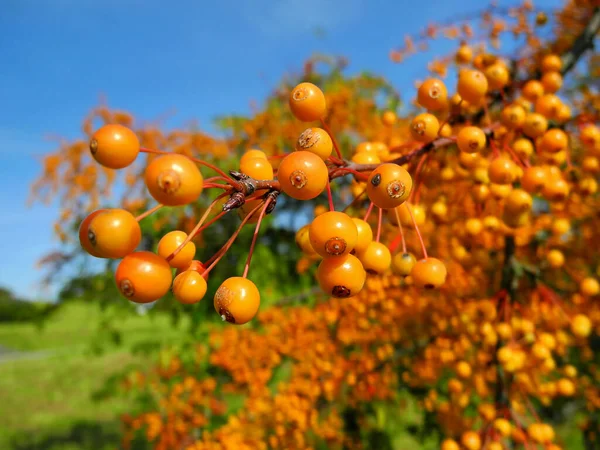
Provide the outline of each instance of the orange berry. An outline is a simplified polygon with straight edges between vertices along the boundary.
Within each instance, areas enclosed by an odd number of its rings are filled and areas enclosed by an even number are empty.
[[[441,260],[431,257],[417,261],[411,273],[411,276],[415,285],[421,288],[431,289],[440,287],[445,283],[447,272],[446,267]]]
[[[551,180],[545,184],[542,193],[544,197],[548,200],[552,202],[560,202],[565,201],[569,194],[570,189],[568,184],[565,180],[561,179],[557,179],[555,180]]]
[[[357,145],[357,146],[355,150],[355,154],[357,154],[365,152],[372,152],[376,153],[376,147],[373,142],[362,142]]]
[[[379,166],[371,172],[368,179],[366,189],[369,199],[377,206],[385,209],[394,208],[404,203],[411,193],[412,187],[412,178],[408,172],[400,166],[393,163],[386,163]]]
[[[383,113],[382,117],[382,121],[384,125],[389,127],[393,126],[396,122],[397,121],[397,117],[396,113],[390,110],[388,110]]]
[[[178,275],[185,271],[194,271],[198,273],[203,276],[207,281],[208,279],[208,273],[206,273],[206,268],[207,268],[201,261],[197,260],[192,260],[188,265],[182,268],[178,268],[176,271],[176,275]]]
[[[543,57],[541,63],[541,70],[543,73],[552,72],[559,72],[562,67],[562,63],[561,59],[558,55],[554,54],[548,54]]]
[[[506,437],[510,436],[510,435],[512,431],[512,426],[510,422],[506,419],[502,418],[498,418],[494,420],[493,425],[494,429],[499,432],[501,436]]]
[[[580,132],[580,139],[583,145],[589,150],[595,150],[600,149],[600,128],[592,124],[588,124],[583,127]]]
[[[315,154],[325,161],[331,156],[333,148],[333,143],[331,137],[324,129],[318,128],[309,128],[301,133],[296,143],[296,151],[308,151]]]
[[[447,105],[447,90],[443,81],[436,79],[428,79],[422,83],[418,90],[417,96],[417,100],[420,105],[428,110],[433,111],[444,109]]]
[[[162,237],[159,242],[157,251],[158,255],[166,260],[185,240],[189,236],[184,231],[171,231]],[[183,268],[189,266],[195,255],[196,251],[196,247],[194,243],[189,241],[175,257],[168,261],[169,265],[174,268]]]
[[[392,260],[391,253],[387,246],[379,242],[372,241],[363,252],[357,254],[364,268],[368,273],[377,274],[382,274],[390,268]]]
[[[517,155],[525,159],[527,159],[533,153],[534,149],[532,142],[528,139],[524,138],[519,139],[515,140],[512,146]]]
[[[309,122],[323,119],[326,115],[327,109],[325,97],[320,88],[311,83],[304,82],[297,85],[291,92],[289,98],[289,106],[294,116],[298,119],[304,122]]]
[[[486,147],[486,136],[484,132],[480,128],[472,126],[467,126],[460,130],[457,136],[457,145],[460,151],[468,153],[474,153],[478,152],[482,150]]]
[[[543,115],[536,113],[529,113],[526,117],[523,126],[523,133],[527,136],[531,138],[535,138],[543,135],[546,131],[548,127],[548,123],[547,119]]]
[[[378,155],[373,151],[363,151],[356,154],[352,156],[351,161],[360,164],[379,164],[381,161]]]
[[[554,93],[558,91],[562,86],[563,82],[563,78],[560,72],[556,72],[552,71],[553,72],[547,72],[543,74],[541,81],[544,88],[545,92],[550,93]]]
[[[598,295],[600,292],[600,283],[594,278],[590,277],[586,277],[581,281],[580,286],[580,291],[582,295],[590,297]]]
[[[485,69],[485,74],[490,90],[498,90],[503,88],[507,85],[510,80],[509,72],[507,68],[504,64],[500,62],[496,62]]]
[[[438,119],[434,115],[427,113],[423,113],[416,116],[412,121],[410,127],[410,133],[414,140],[425,143],[430,142],[437,138],[440,126]]]
[[[169,206],[179,206],[188,204],[197,200],[203,189],[203,177],[195,163],[186,156],[179,154],[170,154],[159,156],[150,163],[145,172],[145,183],[152,197],[160,203]]]
[[[464,70],[459,73],[457,87],[457,91],[461,98],[473,105],[477,105],[484,97],[488,90],[488,82],[484,74],[477,70]]]
[[[371,226],[365,221],[361,219],[357,218],[352,218],[353,221],[357,229],[357,240],[354,249],[356,253],[360,253],[364,251],[368,246],[373,239],[373,232]]]
[[[310,224],[307,224],[299,229],[296,233],[295,238],[295,242],[298,247],[305,255],[309,256],[313,256],[318,255],[312,246],[310,239],[309,231],[310,227]]]
[[[588,317],[582,314],[577,314],[579,315],[574,316],[571,322],[571,331],[575,336],[583,338],[587,337],[591,334],[592,328],[592,323]]]
[[[506,197],[504,205],[506,213],[515,215],[519,215],[531,210],[533,204],[533,200],[530,194],[523,190],[519,189],[513,189],[507,197]]]
[[[537,80],[530,80],[526,82],[521,91],[522,96],[530,102],[534,102],[544,94],[544,88],[541,82]]]
[[[360,260],[353,255],[348,254],[338,258],[326,258],[321,261],[317,270],[316,277],[322,290],[329,295],[338,298],[344,298],[353,296],[359,293],[363,288],[366,278],[366,272]]]
[[[515,181],[516,177],[516,165],[511,159],[503,157],[498,157],[492,161],[488,167],[488,172],[489,178],[492,183],[503,185],[511,184]]]
[[[549,94],[545,94],[536,100],[535,105],[535,112],[541,115],[550,120],[555,119],[562,103],[559,97],[554,94],[547,93]]]
[[[461,361],[457,363],[456,368],[456,372],[459,377],[463,379],[467,379],[471,377],[472,373],[472,369],[470,365],[466,362],[465,361]]]
[[[481,450],[481,439],[478,433],[472,431],[468,431],[463,433],[461,437],[461,442],[463,446],[464,446],[466,450]]]
[[[554,129],[547,130],[542,136],[538,144],[538,148],[541,152],[556,153],[566,149],[568,145],[568,137],[566,133],[560,129],[556,128],[552,128]]]
[[[393,257],[392,264],[392,268],[393,272],[401,276],[405,277],[411,274],[412,269],[416,263],[416,258],[410,253],[398,253]]]
[[[87,253],[93,256],[102,258],[101,254],[96,251],[92,243],[89,238],[89,226],[91,221],[98,215],[103,212],[108,211],[107,209],[101,209],[91,212],[81,223],[78,232],[80,245]]]
[[[503,108],[501,115],[501,119],[503,124],[508,127],[512,129],[520,128],[524,124],[526,116],[526,112],[524,108],[520,105],[515,103],[507,106]]]
[[[460,446],[459,445],[455,440],[451,439],[446,439],[442,442],[440,450],[460,450]]]
[[[240,165],[240,172],[247,175],[252,178],[256,180],[269,180],[273,179],[273,167],[267,159],[259,157],[255,157],[251,158],[246,158]]]
[[[338,257],[350,253],[355,247],[358,237],[358,233],[356,225],[350,216],[342,212],[330,211],[315,218],[310,225],[309,230],[309,238],[313,249],[319,254],[324,257]]]
[[[95,216],[89,223],[88,230],[88,239],[97,255],[103,258],[122,258],[135,250],[141,241],[141,230],[139,224],[133,215],[128,211],[121,209],[108,209]]]
[[[470,63],[473,57],[473,53],[472,49],[468,45],[464,44],[459,47],[459,48],[455,56],[455,59],[458,64],[465,64]]]
[[[288,155],[282,160],[278,170],[277,177],[281,185],[282,191],[291,197],[298,200],[309,200],[315,198],[325,190],[329,176],[327,167],[322,159],[313,153],[305,151],[297,151]]]
[[[122,295],[131,301],[137,303],[147,303],[155,301],[167,294],[171,286],[172,280],[172,275],[171,268],[167,262],[159,256],[151,252],[142,251],[131,253],[126,256],[119,264],[116,271],[115,278],[117,286]]]
[[[253,158],[259,158],[268,159],[266,153],[260,150],[256,149],[252,149],[247,151],[242,155],[242,156],[240,160],[240,165],[244,164],[246,160]]]
[[[193,304],[202,300],[207,292],[207,283],[201,274],[196,271],[191,270],[187,270],[176,276],[173,282],[172,290],[176,300],[183,304]]]
[[[126,167],[133,163],[139,154],[140,148],[139,139],[133,131],[126,127],[116,124],[109,124],[102,127],[94,133],[90,142],[90,151],[93,157],[97,162],[105,167],[113,169],[121,169]]]
[[[240,277],[230,277],[223,282],[216,291],[214,298],[214,305],[215,309],[222,319],[234,324],[239,325],[245,324],[255,317],[260,307],[260,294],[255,284],[246,278]]]
[[[546,183],[547,179],[547,174],[546,170],[542,167],[538,166],[530,166],[524,170],[523,176],[521,178],[521,185],[524,190],[530,193],[537,193],[541,191],[544,187]]]

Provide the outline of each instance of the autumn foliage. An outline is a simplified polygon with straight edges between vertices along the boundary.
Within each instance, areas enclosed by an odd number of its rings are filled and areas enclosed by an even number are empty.
[[[151,398],[144,411],[123,418],[125,448],[142,439],[158,450],[244,449],[393,448],[394,432],[381,415],[403,415],[407,395],[418,400],[425,435],[436,437],[441,450],[568,449],[557,430],[565,418],[555,411],[575,408],[587,448],[596,448],[600,438],[600,302],[599,215],[598,179],[600,164],[599,92],[591,81],[598,73],[598,58],[588,51],[600,26],[600,8],[592,1],[578,0],[555,12],[538,10],[529,1],[508,10],[492,6],[484,12],[430,27],[389,54],[397,64],[443,37],[457,41],[453,52],[430,62],[431,75],[402,97],[415,99],[413,109],[398,109],[400,96],[387,81],[370,75],[344,76],[344,60],[310,60],[294,82],[284,82],[252,116],[221,119],[228,137],[219,141],[195,129],[164,132],[160,126],[138,126],[131,115],[101,106],[85,119],[82,140],[66,143],[44,159],[43,174],[33,190],[40,198],[59,197],[64,208],[55,228],[62,241],[78,241],[93,256],[122,259],[114,277],[122,295],[136,303],[152,302],[171,291],[182,304],[198,304],[205,297],[212,268],[233,248],[240,229],[257,226],[243,273],[231,273],[214,294],[215,321],[206,324],[210,337],[183,354],[176,354],[146,372],[133,374],[124,385],[127,390]],[[297,263],[298,273],[313,272],[323,295],[312,303],[288,298],[269,308],[260,307],[260,293],[252,282],[251,260],[263,218],[299,204],[310,205],[311,223],[296,232],[296,243],[304,255]],[[140,250],[139,223],[164,205],[183,207],[173,208],[172,229],[154,248]],[[230,218],[235,209],[237,230],[216,254],[204,254],[200,234],[207,226]],[[119,180],[126,186],[121,209],[95,212]],[[133,131],[128,147],[117,146],[101,134],[116,123]],[[510,35],[523,44],[503,55],[501,45]],[[80,235],[70,230],[83,222]]]

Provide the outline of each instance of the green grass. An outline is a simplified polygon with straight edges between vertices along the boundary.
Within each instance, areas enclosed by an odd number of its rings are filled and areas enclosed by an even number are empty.
[[[97,394],[101,392],[108,380],[128,368],[149,366],[151,357],[132,353],[131,349],[137,344],[151,340],[160,345],[180,341],[183,335],[185,322],[175,328],[167,315],[153,318],[132,316],[115,321],[115,328],[121,332],[123,346],[107,346],[102,353],[90,353],[99,336],[102,313],[96,305],[82,303],[73,303],[60,310],[41,328],[33,324],[8,324],[0,326],[0,346],[29,353],[6,355],[0,361],[0,431],[0,448],[4,450],[29,450],[114,449],[119,447],[120,431],[119,415],[132,409],[127,399],[117,397],[101,398]],[[100,340],[110,342],[105,337]]]

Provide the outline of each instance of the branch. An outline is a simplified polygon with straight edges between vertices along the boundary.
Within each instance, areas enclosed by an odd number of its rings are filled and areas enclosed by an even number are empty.
[[[571,70],[576,64],[582,55],[588,50],[593,48],[594,39],[600,30],[600,7],[596,7],[587,25],[579,37],[574,42],[569,51],[562,55],[562,68],[561,72],[563,76]]]

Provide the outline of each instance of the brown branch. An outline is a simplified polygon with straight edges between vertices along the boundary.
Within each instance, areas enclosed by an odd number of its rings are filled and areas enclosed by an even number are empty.
[[[583,31],[580,35],[574,42],[569,51],[562,55],[562,67],[561,72],[563,76],[571,70],[586,51],[593,48],[594,39],[600,30],[600,7],[596,7],[588,23]]]

